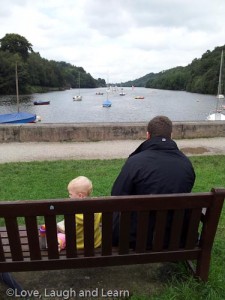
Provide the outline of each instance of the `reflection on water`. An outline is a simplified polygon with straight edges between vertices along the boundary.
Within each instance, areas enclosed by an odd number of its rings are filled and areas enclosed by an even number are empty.
[[[19,110],[37,114],[42,117],[42,123],[68,123],[97,122],[147,122],[156,115],[166,115],[174,121],[205,121],[208,114],[215,110],[216,104],[216,96],[189,93],[181,91],[173,91],[139,88],[132,89],[130,88],[124,88],[125,96],[120,96],[119,91],[109,93],[108,97],[112,104],[111,108],[103,108],[102,104],[106,97],[106,93],[105,89],[82,89],[81,92],[83,99],[82,101],[73,101],[73,96],[77,95],[78,91],[74,89],[64,91],[44,93],[42,94],[20,95],[20,103]],[[17,101],[16,96],[10,95],[5,96],[0,96],[0,114],[17,112]],[[38,100],[46,100],[50,101],[50,105],[36,106],[32,103]],[[135,96],[144,96],[144,99],[135,99]],[[96,95],[96,92],[104,92],[104,95]]]

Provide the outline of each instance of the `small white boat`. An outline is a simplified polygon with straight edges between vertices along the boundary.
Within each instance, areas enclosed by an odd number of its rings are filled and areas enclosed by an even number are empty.
[[[118,94],[121,96],[125,96],[126,94],[123,90],[123,88],[121,88],[121,92]]]
[[[207,118],[207,120],[212,121],[218,121],[225,120],[225,116],[224,114],[219,112],[217,112],[210,114]]]
[[[75,101],[81,101],[82,100],[82,96],[80,95],[76,95],[78,96],[74,96],[73,99]]]
[[[79,94],[73,97],[73,101],[81,101],[82,100],[82,96],[80,94],[80,72],[79,75],[78,80],[79,90]]]

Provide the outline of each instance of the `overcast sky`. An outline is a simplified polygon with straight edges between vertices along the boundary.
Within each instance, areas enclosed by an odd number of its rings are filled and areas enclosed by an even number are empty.
[[[206,51],[225,44],[225,0],[219,0],[38,0],[34,1],[24,0],[2,0],[0,10],[0,39],[8,33],[14,33],[24,36],[33,46],[33,50],[40,53],[41,57],[51,60],[64,61],[76,66],[81,66],[96,79],[100,77],[111,82],[119,82],[136,79],[152,72],[157,72],[178,66],[186,66],[195,58],[200,58]]]

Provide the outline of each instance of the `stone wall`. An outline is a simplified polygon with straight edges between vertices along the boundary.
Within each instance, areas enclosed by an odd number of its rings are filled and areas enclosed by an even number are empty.
[[[83,142],[109,140],[134,139],[145,139],[146,135],[146,131],[147,123],[90,123],[68,124],[48,124],[34,123],[32,124],[0,124],[0,143],[7,142],[72,142]],[[173,139],[179,139],[217,137],[225,137],[225,121],[204,121],[202,122],[173,122],[174,129],[173,130]]]

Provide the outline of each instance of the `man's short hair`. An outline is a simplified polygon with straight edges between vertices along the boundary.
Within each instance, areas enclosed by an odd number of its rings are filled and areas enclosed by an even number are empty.
[[[148,123],[147,130],[149,133],[151,137],[156,137],[158,136],[167,138],[171,138],[172,130],[172,122],[168,117],[164,116],[156,116]]]

